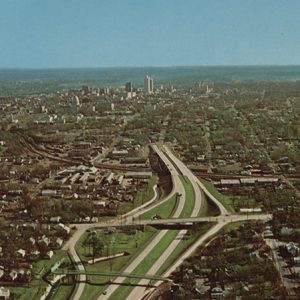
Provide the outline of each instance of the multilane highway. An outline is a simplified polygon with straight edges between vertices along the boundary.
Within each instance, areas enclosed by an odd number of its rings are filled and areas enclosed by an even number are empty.
[[[116,219],[106,222],[102,222],[91,224],[76,224],[77,230],[67,243],[65,244],[64,249],[69,251],[79,270],[84,272],[84,267],[78,255],[75,250],[75,246],[79,239],[86,230],[92,228],[105,228],[111,226],[115,227],[119,226],[144,225],[171,224],[209,222],[214,222],[217,224],[211,228],[180,256],[169,268],[162,276],[167,276],[189,256],[205,241],[209,240],[213,236],[224,226],[231,222],[254,220],[267,220],[273,217],[270,215],[230,215],[224,206],[205,188],[201,182],[171,151],[168,147],[164,147],[160,150],[157,145],[152,145],[152,148],[157,154],[168,169],[171,175],[173,187],[171,193],[166,197],[160,201],[156,201],[157,196],[156,193],[152,200],[140,207]],[[174,213],[171,218],[154,220],[140,220],[139,216],[163,203],[167,201],[176,194],[181,194]],[[161,230],[127,267],[123,271],[127,273],[132,273],[139,264],[141,264],[144,258],[151,254],[151,252],[166,235],[169,230]],[[193,187],[195,196],[194,206],[190,217],[184,218],[180,218],[184,208],[186,199],[185,190],[180,179],[180,175],[186,176],[190,181]],[[176,238],[185,234],[188,230],[180,230],[177,236],[164,251],[158,260],[155,262],[147,273],[152,274],[156,274],[169,256],[176,248],[180,242],[180,238]],[[216,217],[199,217],[202,204],[202,192],[212,200],[216,204],[220,211],[220,215]],[[109,285],[103,294],[99,296],[97,300],[107,300],[118,288],[120,283],[124,281],[124,277],[117,277],[113,282],[114,284]],[[80,281],[77,285],[76,290],[72,299],[81,300],[85,285],[86,275],[80,275]],[[143,286],[137,286],[130,292],[129,299],[141,299],[144,295],[148,293]],[[147,285],[150,281],[147,279],[143,279],[138,283]]]
[[[180,179],[180,175],[175,167],[173,167],[170,161],[158,147],[155,144],[152,148],[158,155],[167,167],[170,173],[171,173],[173,186],[171,194],[162,202],[167,201],[174,195],[177,194],[182,194],[177,204],[176,210],[172,216],[174,218],[178,218],[183,211],[186,199],[185,190]],[[147,246],[132,262],[123,272],[133,272],[143,261],[152,251],[165,236],[168,232],[168,230],[161,230],[151,241]],[[168,248],[164,251],[158,260],[152,266],[149,271],[150,274],[155,274],[169,255],[169,252],[174,250],[176,246],[173,242]],[[105,293],[100,296],[97,300],[103,300],[108,299],[118,288],[122,288],[117,285],[110,285],[105,291]],[[131,293],[128,297],[130,299],[139,299],[140,295],[143,295],[144,291],[144,287],[139,286],[134,288]],[[124,280],[124,278],[116,278],[113,283],[122,283]],[[144,279],[139,282],[140,285],[146,285],[150,280]],[[182,230],[178,233],[185,234],[187,230]],[[140,215],[140,212],[136,213]]]
[[[78,255],[75,250],[75,246],[83,233],[88,229],[95,227],[101,228],[102,227],[107,227],[108,225],[115,226],[121,223],[123,226],[138,218],[142,214],[169,200],[173,195],[180,194],[182,195],[181,199],[185,199],[185,191],[183,187],[178,174],[174,167],[173,169],[169,161],[155,144],[152,148],[159,156],[170,172],[172,179],[172,191],[168,196],[161,201],[142,208],[137,209],[122,216],[120,220],[116,220],[109,223],[102,222],[91,224],[82,224],[76,225],[78,229],[66,244],[64,247],[65,250],[69,250],[71,255],[76,263],[80,271],[84,271],[84,267]],[[124,271],[128,273],[135,269],[141,262],[152,250],[168,231],[162,229],[148,245]],[[80,275],[80,281],[77,285],[75,293],[73,297],[74,300],[80,300],[85,287],[86,275]],[[180,216],[184,206],[184,201],[179,201],[175,212],[173,215],[174,218]],[[108,296],[118,287],[115,285],[110,285],[106,292]],[[116,278],[114,282],[117,283],[123,282],[124,278]],[[155,202],[153,198],[150,202],[151,203]],[[102,295],[104,300],[106,295]]]
[[[181,241],[181,237],[187,233],[187,230],[180,230],[175,238],[167,248],[155,262],[148,272],[151,274],[156,274],[163,265],[167,259],[174,251]],[[171,169],[173,170],[172,177],[178,178],[181,185],[182,186],[179,176],[182,175],[186,175],[190,179],[192,178],[188,172],[183,173],[179,165],[175,162],[169,159],[168,155],[163,152],[157,152],[161,159],[163,159],[165,163],[169,166],[170,162],[172,165]],[[191,215],[192,218],[195,218],[200,212],[202,201],[202,195],[200,190],[194,188],[198,188],[192,180],[191,182],[194,189],[194,206]],[[138,299],[142,298],[145,292],[145,286],[151,281],[147,279],[143,279],[139,282],[140,286],[135,287],[131,292],[128,297],[128,299]],[[183,206],[187,200],[186,195],[182,193],[181,202]],[[176,218],[174,214],[172,218]],[[181,219],[177,215],[177,219]],[[162,221],[160,220],[152,220],[155,221]],[[181,213],[183,210],[182,206]]]

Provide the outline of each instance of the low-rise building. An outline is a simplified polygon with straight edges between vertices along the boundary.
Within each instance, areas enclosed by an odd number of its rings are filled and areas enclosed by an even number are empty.
[[[0,300],[8,300],[10,297],[10,290],[6,288],[2,287],[0,287]]]
[[[17,256],[20,257],[24,258],[26,254],[26,251],[23,249],[18,249],[16,252]]]
[[[58,231],[64,234],[68,234],[67,235],[70,233],[71,229],[67,226],[62,223],[59,223],[57,227]]]
[[[152,177],[152,172],[126,172],[124,176],[125,178],[142,179],[148,179]]]

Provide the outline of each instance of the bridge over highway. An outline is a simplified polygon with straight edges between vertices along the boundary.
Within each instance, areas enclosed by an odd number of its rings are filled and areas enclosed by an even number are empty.
[[[91,228],[97,228],[120,227],[136,227],[140,225],[162,225],[177,224],[192,223],[215,222],[219,223],[220,222],[232,222],[258,220],[272,220],[272,214],[247,214],[249,215],[243,214],[232,214],[226,216],[222,215],[218,216],[203,217],[171,218],[166,219],[140,220],[139,219],[135,220],[131,218],[116,220],[103,223],[89,224]],[[86,227],[86,224],[83,225]]]
[[[169,274],[188,257],[204,242],[211,238],[220,230],[229,223],[234,222],[252,220],[268,220],[272,219],[272,215],[268,214],[230,214],[224,206],[212,195],[195,175],[165,146],[161,151],[156,144],[151,146],[168,169],[171,175],[173,187],[171,193],[163,199],[156,201],[156,196],[149,206],[140,207],[116,219],[104,222],[85,224],[74,224],[77,228],[70,240],[65,244],[64,249],[69,250],[74,262],[77,264],[78,271],[70,271],[69,275],[79,275],[79,280],[73,295],[72,300],[82,300],[87,277],[89,275],[110,276],[114,278],[113,283],[108,285],[104,293],[97,298],[97,300],[107,300],[118,288],[118,284],[122,284],[125,278],[138,278],[141,285],[133,289],[127,299],[141,299],[146,291],[145,286],[156,276],[155,280],[167,280]],[[134,274],[134,270],[143,262],[144,258],[150,255],[168,233],[168,229],[160,230],[141,252],[128,264],[122,273],[87,272],[75,249],[75,245],[86,230],[95,228],[102,229],[110,227],[123,227],[152,225],[193,224],[201,223],[203,222],[210,222],[217,223],[187,249],[183,253],[167,270],[168,274],[164,276],[152,275],[138,275]],[[171,218],[143,220],[141,217],[145,212],[149,211],[167,201],[176,194],[182,195],[176,209]],[[180,179],[180,174],[186,176],[190,181],[192,185],[194,193],[194,205],[193,210],[189,217],[181,218],[187,199],[184,187]],[[151,274],[159,273],[160,268],[182,240],[175,238],[161,253],[161,254],[148,271]],[[216,204],[220,212],[220,216],[202,217],[198,217],[202,206],[202,194],[204,194]],[[178,236],[182,236],[188,230],[180,230]]]
[[[158,281],[164,281],[169,280],[168,277],[161,276],[157,275],[145,274],[138,274],[122,272],[106,272],[96,271],[76,270],[62,269],[58,269],[52,272],[52,273],[56,275],[95,275],[105,277],[112,277],[110,278],[120,277],[131,278],[146,279]]]

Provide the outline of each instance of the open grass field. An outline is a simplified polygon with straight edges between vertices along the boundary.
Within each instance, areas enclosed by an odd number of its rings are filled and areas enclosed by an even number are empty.
[[[150,255],[144,258],[144,259],[137,267],[133,272],[133,273],[143,275],[143,274],[147,274],[148,271],[152,266],[155,262],[167,248],[171,243],[174,239],[178,233],[178,230],[169,230],[161,241],[155,246]],[[109,298],[111,300],[117,300],[126,299],[127,297],[130,293],[133,287],[129,285],[127,286],[123,286],[118,288]],[[125,283],[132,284],[138,283],[140,279],[127,279],[126,278]]]
[[[162,218],[167,218],[171,216],[176,207],[176,195],[173,195],[170,199],[154,208],[151,210],[141,215],[141,219],[151,219],[154,215],[158,215]]]
[[[227,196],[220,193],[212,183],[204,179],[200,178],[200,180],[203,184],[214,197],[223,204],[226,209],[230,212],[233,213],[235,212],[233,203],[232,199]]]

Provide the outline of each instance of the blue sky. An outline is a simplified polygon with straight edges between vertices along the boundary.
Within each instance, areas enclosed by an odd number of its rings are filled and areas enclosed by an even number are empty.
[[[0,68],[35,68],[137,66],[211,65],[235,65],[300,64],[300,0],[294,0],[95,0],[0,0]]]

